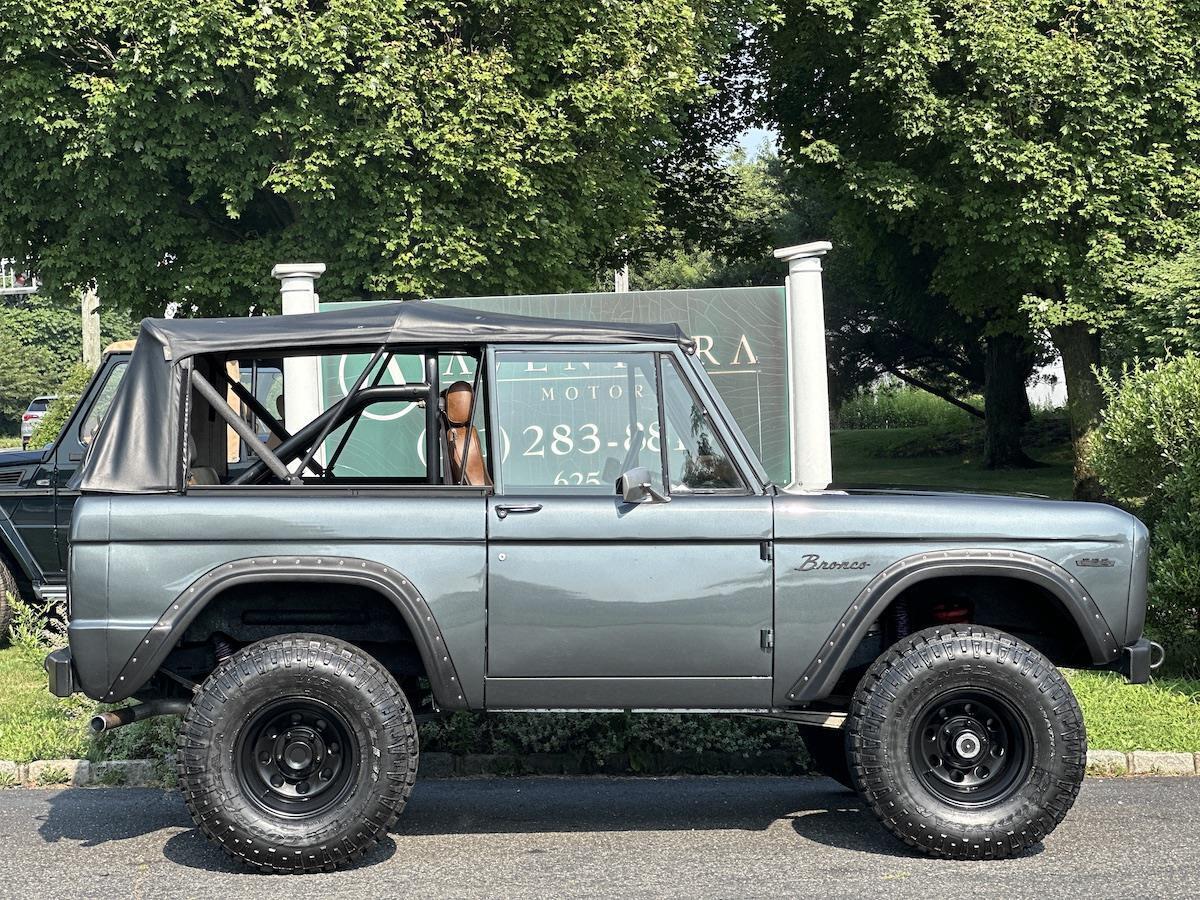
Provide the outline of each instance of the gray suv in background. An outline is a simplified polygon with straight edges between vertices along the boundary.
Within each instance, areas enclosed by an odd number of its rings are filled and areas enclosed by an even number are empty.
[[[97,730],[164,713],[181,713],[177,766],[182,793],[199,828],[233,855],[265,871],[331,870],[364,854],[402,811],[418,773],[418,717],[456,710],[661,710],[771,717],[802,727],[824,769],[855,788],[886,828],[913,848],[948,858],[1000,858],[1024,851],[1050,834],[1072,805],[1085,771],[1086,737],[1079,707],[1057,666],[1121,670],[1132,682],[1148,679],[1151,644],[1144,638],[1148,532],[1134,517],[1108,506],[1034,499],[895,491],[782,492],[770,482],[677,326],[588,323],[489,314],[410,301],[312,315],[234,320],[146,320],[119,394],[81,469],[71,533],[69,647],[47,657],[51,691],[62,697],[78,690],[102,702],[142,701],[95,718]],[[281,357],[335,359],[322,381],[325,411],[292,431],[235,377],[250,360]],[[230,442],[240,440],[254,457],[238,469],[228,464]],[[247,421],[246,409],[266,426],[267,441]]]

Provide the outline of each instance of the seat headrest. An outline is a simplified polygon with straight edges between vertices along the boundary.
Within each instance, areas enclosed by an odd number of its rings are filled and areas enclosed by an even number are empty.
[[[471,414],[473,391],[471,385],[464,381],[458,381],[449,386],[444,392],[445,400],[445,411],[448,422],[453,426],[460,427],[467,425]]]

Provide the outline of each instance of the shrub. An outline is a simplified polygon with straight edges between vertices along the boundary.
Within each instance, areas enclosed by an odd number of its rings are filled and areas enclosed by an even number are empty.
[[[879,429],[924,426],[962,426],[977,422],[975,417],[935,395],[908,386],[891,383],[864,390],[842,404],[835,416],[835,427],[849,429]]]
[[[1140,515],[1152,531],[1149,624],[1163,642],[1183,647],[1196,644],[1200,590],[1200,442],[1195,440],[1196,424],[1200,419],[1200,357],[1188,355],[1162,361],[1150,367],[1127,367],[1119,379],[1104,377],[1102,382],[1108,403],[1103,419],[1088,448],[1089,459],[1103,485],[1114,498]]]
[[[45,447],[55,440],[77,405],[93,374],[92,370],[81,362],[72,367],[63,381],[54,392],[57,396],[35,427],[29,442],[30,447]]]
[[[11,592],[5,596],[12,615],[8,630],[11,644],[25,652],[35,654],[67,645],[64,604],[60,601],[51,604],[35,606],[24,602]]]

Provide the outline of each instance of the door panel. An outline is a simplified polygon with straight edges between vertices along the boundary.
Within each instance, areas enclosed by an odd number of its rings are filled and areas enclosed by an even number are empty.
[[[772,564],[762,558],[762,542],[770,538],[772,504],[766,496],[683,495],[668,503],[628,504],[610,495],[568,495],[549,491],[535,495],[492,497],[489,502],[489,678],[545,679],[536,692],[538,706],[678,706],[684,694],[664,683],[657,695],[647,688],[631,693],[623,683],[629,679],[732,679],[744,684],[727,687],[709,704],[697,695],[687,706],[768,706],[771,669],[771,652],[762,648],[761,630],[772,626]],[[541,506],[536,512],[513,512],[500,519],[497,506]],[[598,679],[583,692],[571,679]],[[498,685],[497,699],[511,693]]]

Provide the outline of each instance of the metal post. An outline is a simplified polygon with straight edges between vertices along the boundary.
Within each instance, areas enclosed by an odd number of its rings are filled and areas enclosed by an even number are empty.
[[[825,240],[776,250],[773,256],[788,263],[787,292],[787,356],[789,375],[789,410],[792,423],[791,458],[791,479],[787,490],[823,490],[832,480],[826,347],[821,272],[821,259],[833,246]]]
[[[288,431],[294,434],[318,416],[321,410],[320,360],[315,357],[289,357],[284,359],[284,396],[285,400],[284,423]],[[315,281],[324,273],[326,266],[322,263],[280,264],[273,267],[271,275],[281,282],[282,313],[286,315],[312,313],[318,312],[318,296],[315,290]],[[323,461],[323,452],[317,457]]]

